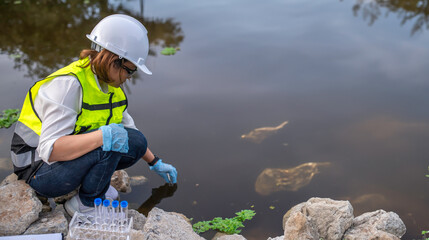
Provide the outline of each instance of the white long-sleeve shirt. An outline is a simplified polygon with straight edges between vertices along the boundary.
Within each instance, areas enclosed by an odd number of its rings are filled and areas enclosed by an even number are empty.
[[[60,76],[42,85],[39,90],[34,102],[34,107],[42,123],[42,128],[38,146],[36,150],[43,161],[49,164],[54,163],[48,161],[53,148],[53,145],[58,138],[73,133],[78,114],[81,110],[82,98],[82,88],[77,78],[73,76]],[[137,129],[132,118],[128,113],[126,109],[123,113],[122,123],[124,127]],[[98,88],[107,94],[107,84],[103,83],[101,87],[97,79]]]

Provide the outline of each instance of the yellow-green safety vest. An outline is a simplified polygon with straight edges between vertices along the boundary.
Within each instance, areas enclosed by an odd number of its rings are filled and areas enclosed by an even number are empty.
[[[93,130],[105,125],[122,122],[123,113],[127,107],[127,97],[122,89],[108,86],[108,94],[101,91],[98,86],[90,65],[88,63],[90,58],[86,58],[74,62],[67,66],[53,73],[46,78],[35,83],[30,89],[27,94],[17,123],[12,141],[11,150],[12,159],[14,166],[14,171],[18,176],[19,179],[24,179],[28,181],[41,165],[42,161],[36,152],[42,127],[42,122],[34,108],[34,101],[41,86],[46,83],[57,77],[69,75],[74,76],[78,79],[82,89],[82,106],[77,118],[75,125],[74,130],[71,134],[78,134]]]

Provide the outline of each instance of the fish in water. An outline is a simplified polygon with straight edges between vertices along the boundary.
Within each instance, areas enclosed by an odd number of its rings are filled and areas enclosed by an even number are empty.
[[[274,134],[279,130],[283,128],[288,122],[289,121],[286,121],[275,127],[265,127],[257,128],[246,134],[244,134],[240,137],[243,139],[246,139],[253,142],[257,143],[261,143],[264,139]]]
[[[321,162],[317,163],[313,162],[308,162],[310,163],[305,163],[293,168],[286,169],[272,168],[267,168],[262,171],[257,178],[255,185],[255,191],[262,195],[268,195],[274,192],[281,191],[296,191],[305,186],[308,185],[314,176],[319,173],[319,168],[322,166],[327,166],[331,164],[328,162]]]

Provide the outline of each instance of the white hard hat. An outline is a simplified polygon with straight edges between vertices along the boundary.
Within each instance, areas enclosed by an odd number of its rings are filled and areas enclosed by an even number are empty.
[[[99,46],[98,48],[104,48],[116,54],[121,58],[125,58],[147,74],[151,75],[153,73],[146,67],[145,63],[148,55],[149,47],[149,43],[147,35],[147,31],[143,24],[134,18],[123,14],[115,14],[104,18],[95,26],[91,33],[86,35],[92,42]]]

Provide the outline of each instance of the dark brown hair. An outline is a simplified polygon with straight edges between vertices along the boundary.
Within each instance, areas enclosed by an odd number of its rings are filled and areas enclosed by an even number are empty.
[[[112,81],[109,77],[109,70],[112,65],[116,68],[118,68],[122,65],[123,61],[122,59],[119,59],[119,56],[105,49],[104,49],[99,52],[95,50],[85,49],[81,51],[79,58],[82,59],[90,57],[90,62],[87,64],[80,67],[84,68],[90,65],[92,66],[92,71],[96,74],[99,79],[107,83],[112,82]]]

